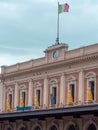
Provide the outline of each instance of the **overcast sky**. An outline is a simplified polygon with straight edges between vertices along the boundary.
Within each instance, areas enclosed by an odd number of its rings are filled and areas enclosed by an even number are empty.
[[[44,55],[43,51],[49,46],[55,44],[57,27],[57,0],[0,0],[0,66],[5,65],[10,65],[25,61],[28,60],[43,57]],[[93,44],[98,43],[98,0],[59,0],[59,4],[60,2],[62,4],[66,2],[70,5],[70,9],[68,13],[64,13],[60,14],[60,42],[69,44],[69,49],[73,49]]]

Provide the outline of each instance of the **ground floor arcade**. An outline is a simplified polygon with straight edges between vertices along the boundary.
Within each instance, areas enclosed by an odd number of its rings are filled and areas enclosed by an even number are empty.
[[[95,105],[78,106],[65,108],[45,109],[41,110],[29,111],[25,111],[10,113],[12,112],[8,113],[0,114],[0,130],[98,130],[98,105],[95,104]]]

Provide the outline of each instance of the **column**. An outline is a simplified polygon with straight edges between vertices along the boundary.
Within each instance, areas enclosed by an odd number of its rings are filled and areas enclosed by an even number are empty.
[[[61,105],[65,104],[65,79],[64,72],[61,76],[60,85],[60,104],[63,104]]]
[[[18,93],[19,95],[18,90],[19,92],[18,87],[18,83],[16,81],[15,86],[15,99],[13,100],[15,100],[14,104],[14,108],[16,108],[18,105],[19,98],[18,100],[18,96],[19,97]]]
[[[0,123],[0,130],[2,130],[2,123]]]
[[[47,130],[46,121],[42,121],[42,130]]]
[[[32,106],[32,102],[33,92],[33,85],[32,78],[29,82],[29,86],[28,97],[28,106]]]
[[[27,129],[25,130],[31,130],[31,128],[30,121],[26,121],[26,122]]]
[[[63,125],[63,120],[59,120],[59,130],[63,130],[64,126]]]
[[[84,98],[84,91],[83,93],[84,89],[84,74],[82,69],[79,73],[79,87],[78,91],[79,89],[78,94],[78,100],[81,104],[83,102]]]
[[[16,122],[11,122],[11,123],[13,126],[13,130],[17,130],[16,126]]]
[[[4,83],[3,88],[3,111],[7,110],[6,109],[6,87]]]
[[[5,91],[3,91],[3,83],[1,81],[0,86],[0,94],[1,92],[0,97],[0,112],[2,112],[3,108],[3,101],[5,104],[4,99],[4,95]]]
[[[44,91],[43,100],[43,106],[46,107],[48,106],[48,81],[47,77],[45,77],[44,82],[44,89],[43,93]]]

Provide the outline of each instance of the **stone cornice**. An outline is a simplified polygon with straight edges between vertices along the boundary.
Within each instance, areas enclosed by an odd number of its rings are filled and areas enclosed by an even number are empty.
[[[68,60],[64,60],[55,62],[42,65],[30,68],[22,70],[14,71],[16,72],[6,73],[5,72],[4,77],[17,75],[22,74],[29,73],[34,72],[32,73],[37,72],[42,70],[42,69],[47,71],[48,69],[56,66],[56,68],[60,68],[62,66],[66,66],[76,64],[83,63],[83,62],[87,63],[93,61],[97,61],[98,57],[98,53],[93,53],[95,54],[91,54],[87,55],[74,58]]]

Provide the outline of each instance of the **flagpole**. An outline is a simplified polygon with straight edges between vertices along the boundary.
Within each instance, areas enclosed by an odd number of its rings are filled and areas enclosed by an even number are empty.
[[[57,23],[57,33],[56,44],[59,44],[59,10],[58,10]],[[59,7],[59,1],[58,3],[58,9]]]

